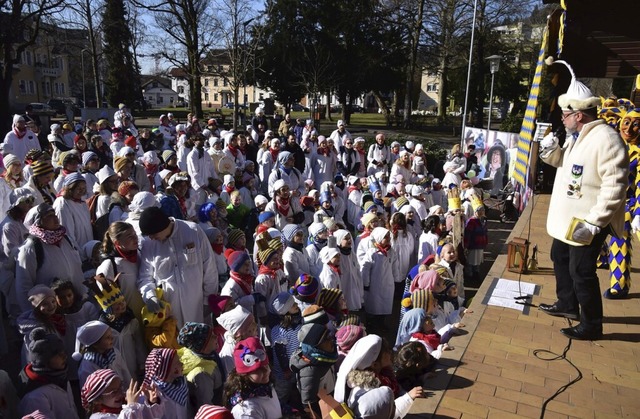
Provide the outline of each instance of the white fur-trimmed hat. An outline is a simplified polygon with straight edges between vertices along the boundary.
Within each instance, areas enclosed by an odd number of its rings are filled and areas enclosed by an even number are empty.
[[[553,61],[553,57],[548,57],[546,61],[547,65],[558,64],[565,65],[569,71],[572,79],[567,92],[559,96],[558,100],[558,104],[563,111],[577,111],[595,108],[601,104],[600,98],[594,95],[586,85],[576,79],[576,76],[571,66],[566,61],[562,60]]]

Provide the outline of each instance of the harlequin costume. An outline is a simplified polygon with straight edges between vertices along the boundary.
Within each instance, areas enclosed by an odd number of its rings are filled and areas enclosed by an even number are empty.
[[[633,220],[638,217],[636,222],[640,228],[640,169],[638,165],[640,158],[640,148],[637,143],[640,136],[640,108],[634,108],[632,103],[627,100],[622,99],[618,102],[621,112],[617,113],[623,115],[619,122],[619,132],[626,144],[629,155],[629,180],[625,208],[625,223],[622,237],[618,238],[612,235],[609,241],[609,254],[610,288],[604,292],[604,298],[617,299],[626,297],[629,293],[631,281],[630,275],[631,271],[631,237]],[[629,110],[624,109],[628,104]]]

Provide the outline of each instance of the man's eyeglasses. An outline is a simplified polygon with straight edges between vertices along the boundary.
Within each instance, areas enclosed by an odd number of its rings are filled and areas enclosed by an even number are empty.
[[[562,122],[563,121],[569,117],[578,113],[580,111],[576,111],[566,114],[563,113],[561,117]]]

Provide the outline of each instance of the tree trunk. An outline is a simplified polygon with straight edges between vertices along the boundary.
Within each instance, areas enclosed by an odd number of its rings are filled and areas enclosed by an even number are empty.
[[[404,96],[404,111],[403,122],[402,124],[404,128],[409,128],[411,124],[411,99],[413,88],[414,75],[416,68],[417,57],[421,31],[423,24],[423,17],[425,0],[419,0],[417,13],[413,24],[411,38],[411,47],[409,64],[407,70]]]
[[[0,82],[0,90],[3,94],[0,94],[0,116],[0,129],[3,129],[0,132],[5,133],[11,129],[11,120],[12,122],[9,96],[9,92],[12,81],[12,70],[13,64],[3,66]],[[10,50],[9,54],[5,53],[5,63],[8,54],[10,57]]]
[[[388,127],[391,127],[391,115],[387,106],[380,92],[376,90],[375,89],[372,93],[379,107],[380,108],[385,119]]]

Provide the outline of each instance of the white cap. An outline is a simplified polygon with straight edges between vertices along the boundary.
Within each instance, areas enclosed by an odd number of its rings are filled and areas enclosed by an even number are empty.
[[[574,72],[571,66],[564,60],[553,61],[553,60],[550,56],[546,63],[550,65],[556,63],[565,65],[570,72],[572,80],[566,93],[559,96],[558,100],[558,104],[563,111],[574,111],[590,109],[599,106],[601,102],[599,97],[594,96],[590,89],[581,82],[577,80]]]

